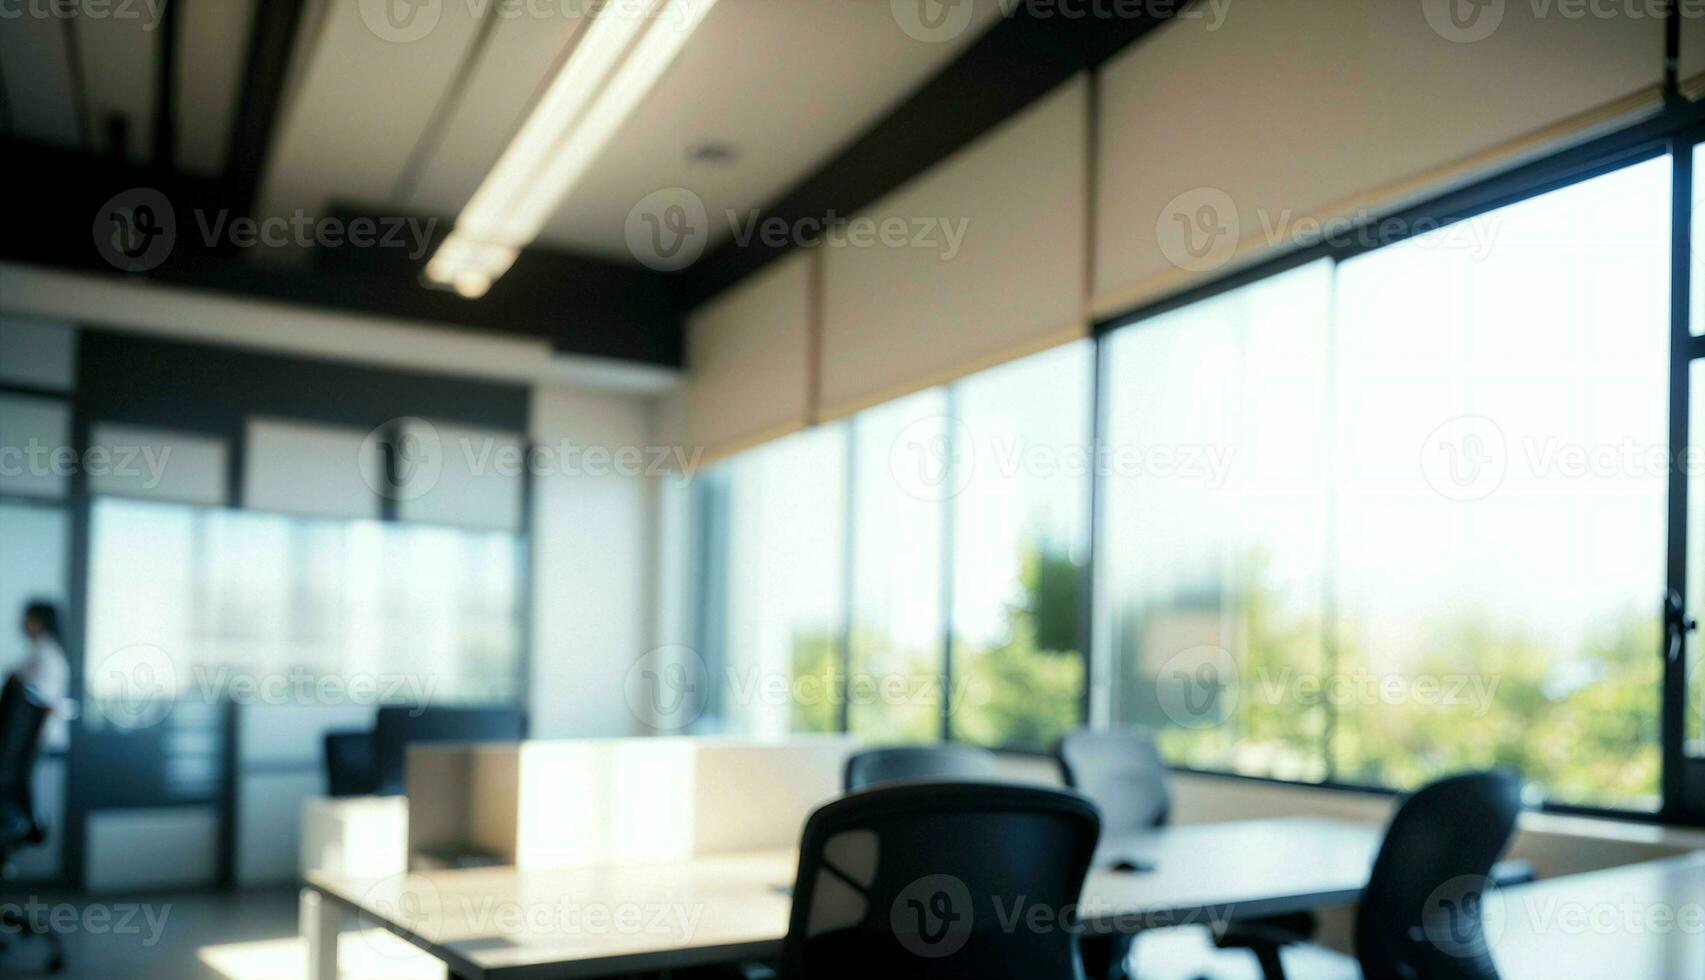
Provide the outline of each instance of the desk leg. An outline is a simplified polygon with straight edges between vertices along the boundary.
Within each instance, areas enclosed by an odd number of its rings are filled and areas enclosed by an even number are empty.
[[[339,980],[338,943],[341,918],[338,908],[311,889],[304,888],[301,892],[299,909],[301,934],[307,940],[308,980]]]

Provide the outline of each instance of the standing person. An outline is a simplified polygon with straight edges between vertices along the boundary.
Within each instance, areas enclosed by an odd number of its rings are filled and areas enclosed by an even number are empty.
[[[48,602],[35,600],[25,607],[21,627],[27,642],[27,653],[23,663],[11,671],[44,698],[52,708],[42,738],[42,748],[49,750],[64,750],[69,744],[69,727],[70,665],[62,645],[57,607]]]

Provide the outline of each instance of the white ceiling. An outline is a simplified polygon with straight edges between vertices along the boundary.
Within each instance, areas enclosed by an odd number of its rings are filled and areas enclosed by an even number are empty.
[[[699,193],[713,218],[713,240],[728,233],[727,211],[743,215],[779,197],[960,53],[1000,17],[1000,0],[977,0],[970,24],[945,42],[920,41],[900,25],[889,0],[720,0],[669,71],[547,225],[541,243],[628,261],[623,230],[631,207],[653,190],[681,185]],[[442,0],[437,25],[421,39],[395,44],[368,27],[360,9],[371,0],[308,0],[256,209],[262,214],[317,213],[336,203],[450,217],[460,211],[569,51],[587,0],[530,0],[519,7],[544,15],[496,16],[502,0]],[[98,21],[24,17],[0,32],[0,68],[11,135],[104,153],[108,116],[128,119],[131,157],[149,159],[159,31],[145,18]],[[181,169],[210,176],[223,172],[244,69],[256,0],[173,0],[184,3],[179,67],[178,158]],[[687,150],[706,141],[730,144],[737,154],[729,164],[690,163]],[[80,58],[92,132],[84,134],[75,99],[74,56]],[[482,17],[496,17],[483,50],[475,47]]]

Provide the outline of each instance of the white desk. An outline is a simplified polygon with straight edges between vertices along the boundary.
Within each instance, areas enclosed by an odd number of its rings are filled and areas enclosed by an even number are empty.
[[[1578,875],[1571,875],[1502,890],[1485,903],[1485,931],[1503,980],[1660,980],[1705,977],[1705,852]]]
[[[447,964],[452,974],[474,980],[543,980],[671,969],[777,956],[786,932],[797,857],[790,851],[705,856],[687,862],[532,869],[504,868],[415,873],[374,880],[309,874],[303,900],[303,921],[310,948],[310,980],[336,978],[336,935],[345,914],[401,936]],[[1381,829],[1348,821],[1296,818],[1176,827],[1105,843],[1083,892],[1084,926],[1095,931],[1124,931],[1295,911],[1354,900],[1368,877]],[[1101,866],[1123,856],[1153,863],[1153,871],[1120,874]]]

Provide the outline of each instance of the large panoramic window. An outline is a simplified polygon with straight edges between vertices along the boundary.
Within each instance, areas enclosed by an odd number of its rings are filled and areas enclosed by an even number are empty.
[[[1320,248],[1318,257],[1108,330],[1098,343],[1075,343],[863,411],[844,422],[737,456],[702,486],[721,575],[706,575],[702,640],[731,678],[718,681],[725,727],[756,732],[851,730],[873,743],[953,740],[1040,751],[1088,720],[1154,730],[1167,760],[1183,767],[1306,782],[1407,789],[1456,770],[1501,765],[1522,771],[1535,799],[1572,806],[1655,811],[1663,801],[1663,618],[1671,479],[1678,456],[1670,452],[1670,157],[1660,155],[1449,224],[1414,227],[1381,247]],[[1705,755],[1697,652],[1692,648],[1685,731],[1690,758]],[[785,705],[739,696],[750,673],[787,678]],[[1696,570],[1705,530],[1688,537]]]
[[[1406,788],[1451,770],[1500,764],[1516,767],[1552,801],[1655,809],[1661,788],[1659,605],[1665,582],[1668,420],[1669,160],[1661,157],[1473,218],[1478,230],[1461,238],[1415,239],[1347,261],[1339,267],[1336,361],[1338,485],[1335,547],[1337,670],[1354,684],[1339,705],[1330,767],[1338,779]]]
[[[951,732],[955,738],[990,746],[1046,750],[1082,722],[1085,669],[1082,638],[1087,580],[1090,477],[1096,463],[1090,451],[1092,344],[1080,342],[970,377],[950,389],[960,467],[944,505],[951,511],[952,645]]]
[[[1300,678],[1319,677],[1326,670],[1322,620],[1325,598],[1328,354],[1331,265],[1322,261],[1144,322],[1108,338],[1106,447],[1112,463],[1107,471],[1101,609],[1110,620],[1112,716],[1116,723],[1155,728],[1168,758],[1186,765],[1300,779],[1324,776],[1322,739],[1328,719],[1320,704],[1297,703],[1273,693]]]
[[[1661,786],[1659,600],[1664,588],[1667,486],[1669,162],[1659,157],[1340,262],[1322,260],[1127,327],[1108,338],[1108,445],[1151,463],[1108,476],[1104,611],[1114,645],[1113,720],[1157,728],[1170,759],[1186,765],[1286,778],[1405,788],[1458,769],[1508,764],[1551,801],[1623,808],[1655,809]],[[1225,461],[1194,475],[1151,464],[1161,458]]]
[[[841,676],[840,653],[843,624],[846,436],[844,427],[834,426],[801,433],[739,455],[719,468],[702,497],[715,501],[720,512],[711,549],[716,555],[721,602],[703,606],[717,678],[712,707],[723,730],[770,736],[791,731],[836,731],[840,725]]]
[[[944,391],[935,388],[861,413],[852,420],[850,657],[847,684],[849,729],[872,742],[928,741],[940,738],[948,693],[944,659],[945,611],[943,551],[947,509],[964,464]]]

